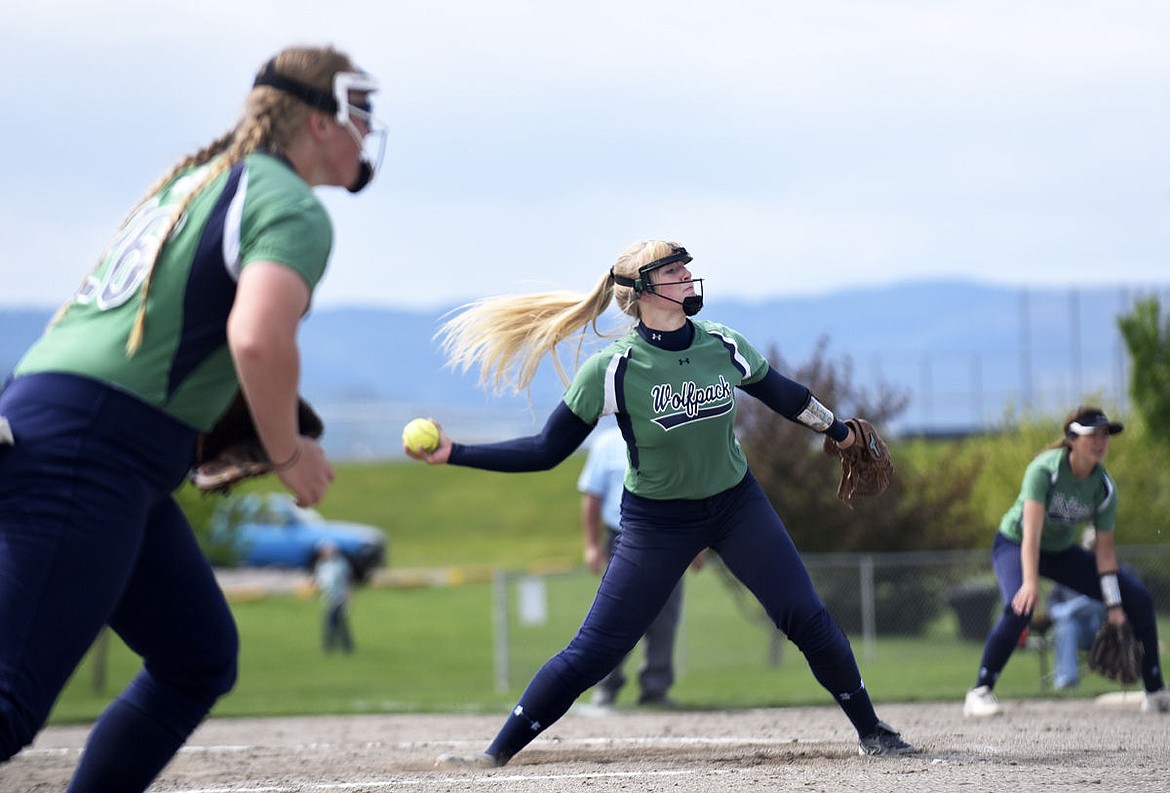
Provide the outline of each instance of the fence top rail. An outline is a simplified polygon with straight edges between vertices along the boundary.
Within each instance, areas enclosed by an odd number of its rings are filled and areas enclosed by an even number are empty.
[[[824,566],[841,566],[854,567],[862,563],[872,564],[876,566],[900,566],[912,564],[942,564],[969,563],[973,561],[986,561],[991,550],[985,548],[970,549],[906,551],[886,552],[855,552],[805,553],[801,555],[807,565]],[[1170,544],[1149,544],[1145,545],[1116,545],[1118,554],[1124,557],[1170,556]]]

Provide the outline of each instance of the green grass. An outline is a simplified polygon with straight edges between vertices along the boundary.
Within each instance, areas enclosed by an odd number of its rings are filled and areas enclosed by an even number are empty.
[[[584,455],[576,455],[550,472],[505,474],[448,466],[429,466],[416,462],[339,466],[337,480],[319,509],[326,517],[347,519],[384,528],[389,538],[390,564],[395,568],[426,567],[469,564],[523,567],[548,558],[581,558],[581,534],[576,480],[584,463]],[[275,487],[271,481],[260,480],[247,488],[271,491]]]
[[[355,713],[450,712],[506,712],[536,669],[571,638],[594,593],[597,579],[583,569],[547,578],[549,622],[532,628],[511,620],[510,687],[497,692],[493,662],[492,583],[405,589],[362,589],[354,599],[352,622],[358,650],[351,656],[323,654],[319,649],[320,605],[313,597],[277,596],[232,604],[243,638],[238,688],[218,704],[215,713],[220,716]],[[717,576],[706,571],[687,575],[685,615],[677,656],[679,676],[673,695],[690,707],[707,709],[831,703],[795,647],[785,641],[779,666],[770,663],[770,635],[754,620],[743,616]],[[867,685],[877,702],[951,699],[957,702],[972,683],[982,648],[978,642],[959,641],[952,617],[938,619],[925,638],[879,638],[870,657],[859,638],[852,641]],[[110,642],[106,688],[96,693],[92,685],[92,658],[87,659],[64,692],[51,719],[56,723],[90,721],[137,670],[138,660],[116,640]],[[1037,655],[1019,650],[1008,666],[997,689],[1003,698],[1048,695],[1041,687]],[[1105,681],[1089,676],[1075,696],[1087,696],[1115,689]],[[626,671],[636,672],[640,649]],[[515,586],[508,595],[515,602]]]
[[[576,479],[585,458],[579,454],[552,471],[529,474],[502,474],[411,462],[339,466],[339,477],[320,510],[328,517],[358,521],[384,528],[388,536],[391,569],[454,567],[469,572],[469,583],[457,586],[358,590],[351,617],[359,650],[352,656],[325,656],[319,651],[320,605],[312,598],[284,596],[232,604],[243,642],[238,687],[216,706],[222,716],[467,710],[497,712],[508,709],[536,669],[571,638],[592,599],[598,580],[579,567],[582,546]],[[828,696],[816,683],[798,651],[785,641],[779,666],[771,662],[771,637],[752,614],[745,616],[714,571],[687,575],[685,619],[679,636],[677,698],[695,708],[718,708],[829,703]],[[949,608],[920,639],[880,638],[871,649],[852,639],[868,687],[878,702],[959,699],[973,681],[982,649],[978,642],[960,641]],[[496,691],[492,619],[493,587],[481,573],[495,569],[519,571],[574,568],[575,573],[547,577],[550,620],[543,626],[510,625],[509,688]],[[110,642],[105,687],[94,691],[92,658],[87,658],[61,696],[51,720],[58,723],[92,720],[138,669],[140,661],[116,640]],[[1034,652],[1017,652],[996,689],[1004,698],[1048,695],[1040,686],[1039,665]],[[1089,696],[1114,689],[1108,682],[1089,676],[1075,696]],[[276,483],[263,480],[246,485],[245,490],[275,490]],[[215,501],[200,497],[197,507],[207,513]],[[627,671],[636,672],[638,650]]]

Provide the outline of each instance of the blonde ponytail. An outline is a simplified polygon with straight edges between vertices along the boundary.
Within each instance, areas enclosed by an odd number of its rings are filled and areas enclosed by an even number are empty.
[[[599,338],[614,335],[599,329],[597,323],[615,297],[621,311],[635,318],[639,317],[637,295],[632,288],[614,285],[613,274],[635,279],[639,267],[669,252],[673,243],[649,241],[630,246],[620,255],[611,272],[605,274],[589,294],[553,292],[483,298],[457,309],[454,316],[442,325],[437,335],[450,366],[464,372],[478,365],[480,386],[494,393],[522,393],[528,389],[543,358],[550,353],[558,376],[566,386],[572,378],[557,353],[556,347],[575,334],[579,334],[572,366],[573,371],[578,367],[588,325]]]

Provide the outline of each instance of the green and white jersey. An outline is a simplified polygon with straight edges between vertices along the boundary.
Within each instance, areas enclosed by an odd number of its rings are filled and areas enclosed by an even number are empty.
[[[1084,480],[1075,479],[1069,465],[1067,448],[1059,448],[1044,451],[1031,461],[1025,472],[1020,495],[1001,521],[999,532],[1014,542],[1021,543],[1023,535],[1022,517],[1025,500],[1039,501],[1045,505],[1045,516],[1041,538],[1041,550],[1048,552],[1061,551],[1078,542],[1080,528],[1091,525],[1099,531],[1113,531],[1116,523],[1117,495],[1115,484],[1103,465],[1098,464]]]
[[[626,438],[630,459],[624,486],[633,493],[650,499],[700,499],[723,491],[740,482],[747,472],[747,460],[733,432],[736,412],[735,387],[756,382],[767,374],[770,365],[738,332],[712,322],[692,320],[695,335],[690,346],[678,352],[655,347],[633,331],[589,358],[578,372],[562,400],[584,423],[593,424],[604,415],[615,414]]]
[[[88,377],[133,394],[179,420],[201,430],[208,430],[233,398],[239,386],[226,341],[226,324],[242,269],[253,261],[274,261],[295,269],[313,290],[324,273],[332,243],[332,227],[326,211],[308,184],[284,161],[266,153],[252,153],[201,189],[209,164],[182,173],[142,205],[118,231],[98,265],[73,298],[67,312],[30,349],[14,370],[16,376],[39,372],[63,372]],[[142,346],[129,358],[126,346],[140,306],[145,278],[162,234],[181,199],[195,189],[199,191],[163,247],[151,274]]]

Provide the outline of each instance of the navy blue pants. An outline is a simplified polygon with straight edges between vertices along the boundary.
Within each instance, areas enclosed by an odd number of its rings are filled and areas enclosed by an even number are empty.
[[[44,724],[59,693],[101,629],[107,623],[143,661],[143,669],[96,722],[69,791],[143,791],[235,680],[238,640],[234,621],[219,586],[172,494],[189,468],[197,433],[133,397],[86,379],[65,375],[43,374],[16,378],[0,395],[0,415],[7,416],[17,441],[14,446],[0,446],[0,763],[29,744]]]
[[[665,699],[675,679],[673,658],[675,642],[683,604],[683,584],[681,579],[673,589],[662,609],[648,627],[641,640],[644,653],[644,661],[638,673],[640,692],[639,702],[652,702]],[[596,689],[609,700],[614,700],[627,680],[623,660],[596,685]],[[616,529],[606,528],[609,538],[607,549],[612,558],[616,546],[620,541],[620,534]]]
[[[1001,615],[986,641],[976,684],[993,687],[1018,644],[1020,635],[1030,622],[1032,614],[1017,615],[1011,606],[1011,601],[1023,583],[1023,577],[1020,545],[997,533],[992,550],[993,566],[1005,605]],[[1163,688],[1163,678],[1160,666],[1155,609],[1150,591],[1131,573],[1122,568],[1118,573],[1118,581],[1125,612],[1136,637],[1144,646],[1143,681],[1146,692]],[[1076,544],[1060,552],[1039,552],[1039,575],[1098,600],[1102,599],[1095,555]]]
[[[634,647],[659,612],[699,550],[710,547],[717,552],[730,571],[754,594],[779,629],[791,639],[805,656],[816,679],[833,695],[861,736],[870,733],[878,723],[847,638],[827,612],[784,525],[750,472],[740,484],[707,499],[659,501],[623,494],[621,539],[602,579],[594,601],[574,639],[538,671],[487,752],[505,762],[567,711],[579,695],[607,675]]]

